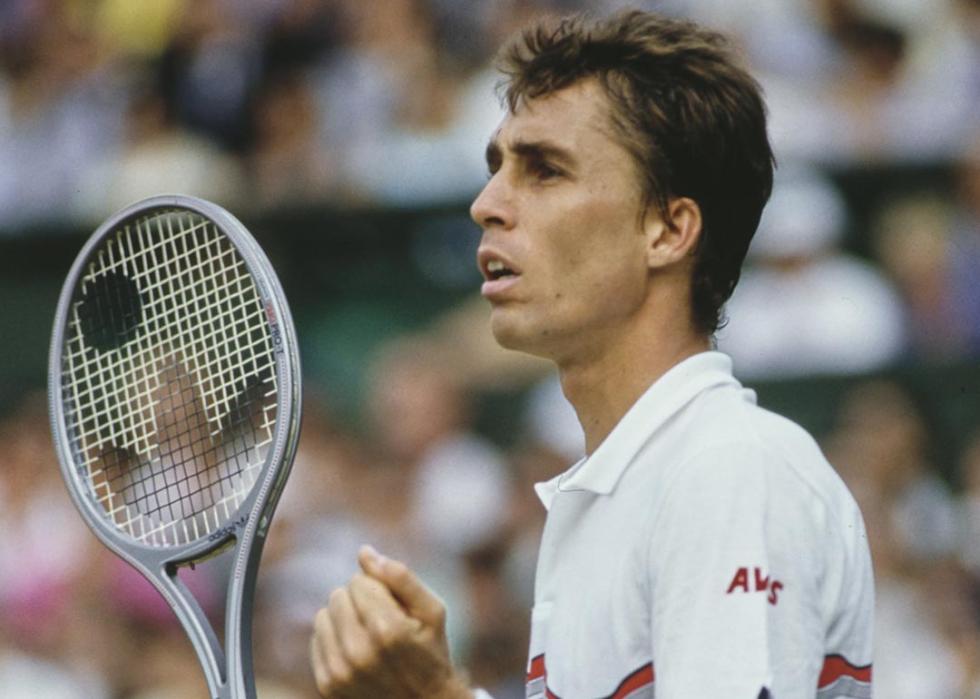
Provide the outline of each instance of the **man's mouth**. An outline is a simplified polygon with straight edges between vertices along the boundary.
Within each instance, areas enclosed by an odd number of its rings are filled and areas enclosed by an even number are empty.
[[[513,267],[510,262],[488,251],[483,251],[480,255],[480,266],[485,280],[481,288],[481,292],[484,297],[492,302],[502,301],[509,297],[509,290],[520,278],[521,272]]]
[[[492,260],[487,263],[486,270],[486,275],[489,280],[494,281],[506,277],[516,276],[516,274],[513,270],[509,268],[500,260]]]

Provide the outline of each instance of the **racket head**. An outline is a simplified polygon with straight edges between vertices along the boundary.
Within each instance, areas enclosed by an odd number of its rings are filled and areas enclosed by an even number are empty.
[[[136,202],[110,217],[92,234],[74,262],[62,290],[55,317],[49,361],[49,405],[54,439],[62,473],[75,504],[91,529],[106,545],[142,568],[151,560],[182,562],[204,559],[240,535],[263,536],[291,466],[298,438],[300,417],[300,366],[294,326],[281,286],[265,254],[237,218],[213,203],[182,195],[164,195]]]

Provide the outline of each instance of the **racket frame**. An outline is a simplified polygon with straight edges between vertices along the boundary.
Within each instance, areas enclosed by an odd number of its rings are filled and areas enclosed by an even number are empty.
[[[212,699],[255,699],[251,636],[254,593],[262,550],[273,514],[291,468],[299,437],[301,418],[301,372],[298,346],[293,320],[280,283],[263,250],[240,221],[220,206],[188,195],[157,195],[137,202],[112,215],[95,230],[78,255],[64,283],[56,311],[49,356],[48,393],[52,433],[62,473],[75,507],[102,543],[136,569],[157,589],[174,611],[198,654]],[[277,394],[277,416],[273,439],[255,483],[224,526],[194,542],[166,547],[145,545],[120,531],[106,516],[106,511],[94,498],[90,487],[85,482],[85,469],[72,444],[65,419],[62,366],[69,315],[80,280],[98,247],[123,225],[162,210],[186,211],[208,218],[227,237],[244,261],[265,310],[276,360]],[[229,547],[234,547],[234,560],[226,595],[224,648],[203,610],[177,573],[178,569],[214,557]]]

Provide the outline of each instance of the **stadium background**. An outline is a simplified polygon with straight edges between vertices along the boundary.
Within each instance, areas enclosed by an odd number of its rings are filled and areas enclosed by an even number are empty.
[[[278,270],[296,315],[308,389],[303,441],[260,575],[255,647],[262,699],[313,697],[306,648],[312,614],[331,589],[351,575],[357,545],[365,540],[410,562],[448,600],[455,658],[500,699],[520,697],[535,548],[543,513],[529,486],[575,460],[581,439],[546,365],[497,351],[487,330],[473,257],[479,234],[465,212],[484,179],[483,145],[502,112],[492,93],[491,51],[516,27],[535,15],[623,4],[556,0],[6,0],[0,3],[0,627],[0,696],[7,698],[180,699],[207,695],[189,645],[161,602],[91,537],[69,505],[50,444],[43,394],[48,336],[60,283],[86,235],[110,212],[144,195],[175,190],[212,199],[233,210],[256,233]],[[669,0],[634,4],[701,20],[734,35],[767,91],[780,170],[776,191],[719,341],[763,402],[811,428],[862,504],[871,539],[878,583],[876,695],[888,699],[949,699],[980,696],[980,104],[980,3],[975,0]],[[220,559],[188,576],[205,600],[211,599],[225,572]]]

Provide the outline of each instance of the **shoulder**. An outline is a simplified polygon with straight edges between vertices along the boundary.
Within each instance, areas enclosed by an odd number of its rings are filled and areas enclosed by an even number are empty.
[[[697,442],[705,448],[722,448],[732,446],[776,456],[823,460],[815,439],[802,427],[790,419],[759,406],[756,401],[754,392],[748,389],[727,386],[717,390],[705,392],[694,401],[688,410],[692,422],[698,426],[695,432]]]
[[[833,521],[849,527],[860,515],[854,499],[812,435],[793,421],[758,406],[741,390],[727,390],[708,392],[693,402],[685,412],[680,457],[671,461],[663,480],[664,496],[669,503],[677,498],[700,501],[707,507],[713,499],[753,504],[762,511],[784,518],[806,517],[822,527]]]
[[[689,435],[688,460],[696,473],[698,464],[729,453],[731,458],[721,459],[740,468],[762,469],[771,474],[796,479],[801,487],[808,488],[827,495],[836,494],[843,486],[833,467],[827,460],[815,438],[806,430],[794,421],[757,405],[752,391],[728,389],[707,394],[697,400],[691,407],[691,426],[695,427]]]

